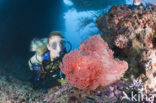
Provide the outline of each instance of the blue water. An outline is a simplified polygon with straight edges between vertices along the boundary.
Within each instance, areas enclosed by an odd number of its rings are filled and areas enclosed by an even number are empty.
[[[96,26],[96,20],[99,15],[103,12],[107,12],[108,10],[111,6],[109,5],[104,5],[107,7],[103,7],[103,4],[102,7],[98,7],[100,6],[94,8],[95,10],[92,9],[84,10],[83,9],[79,10],[73,6],[75,4],[71,1],[73,0],[63,0],[65,4],[66,5],[70,7],[72,7],[65,13],[64,17],[65,21],[65,38],[71,42],[73,47],[73,49],[77,49],[79,46],[80,42],[82,42],[91,36],[97,34],[102,34],[98,29]],[[86,18],[91,19],[92,22],[88,24],[83,27],[80,27],[81,24],[82,26],[82,20]],[[117,0],[120,2],[117,4],[124,4],[127,2],[124,0]],[[104,8],[99,10],[98,10],[95,8]],[[87,4],[89,5],[93,5],[94,7],[94,4]],[[109,3],[112,5],[114,5],[111,2]]]
[[[55,0],[57,1],[49,0],[44,1],[42,0],[16,0],[1,0],[0,13],[0,36],[1,42],[0,40],[1,48],[1,54],[5,55],[5,57],[10,57],[14,55],[19,56],[23,56],[28,54],[29,52],[29,48],[30,42],[34,37],[38,37],[40,38],[49,35],[50,32],[54,30],[63,30],[64,24],[63,18],[64,6],[62,0]]]
[[[31,71],[29,70],[28,63],[28,59],[34,54],[29,51],[30,49],[30,43],[33,38],[40,38],[47,37],[51,31],[56,30],[63,31],[64,29],[64,21],[63,16],[65,11],[66,11],[64,3],[60,0],[45,0],[47,1],[41,0],[0,0],[0,71],[3,70],[10,75],[12,75],[17,78],[23,80],[27,80],[31,79],[32,75]]]

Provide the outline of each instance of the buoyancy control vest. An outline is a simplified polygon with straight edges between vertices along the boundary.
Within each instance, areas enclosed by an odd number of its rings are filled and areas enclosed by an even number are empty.
[[[60,72],[58,76],[57,74],[57,77],[62,77],[62,74],[59,68],[59,65],[62,60],[62,59],[65,54],[66,53],[70,52],[72,48],[72,46],[69,41],[66,41],[66,43],[68,43],[70,47],[68,51],[67,51],[65,47],[63,47],[61,53],[60,51],[60,56],[56,58],[50,58],[50,51],[46,51],[42,56],[42,62],[39,61],[36,55],[36,60],[38,60],[38,61],[37,65],[36,62],[34,65],[31,61],[30,59],[30,62],[32,66],[33,70],[36,74],[35,80],[45,79],[47,77],[55,75],[55,74],[58,70]]]

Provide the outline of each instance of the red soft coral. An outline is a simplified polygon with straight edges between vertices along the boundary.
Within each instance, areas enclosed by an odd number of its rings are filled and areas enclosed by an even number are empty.
[[[106,86],[111,84],[120,79],[122,73],[126,71],[128,69],[128,65],[127,62],[118,60],[113,58],[113,54],[112,50],[110,50],[108,46],[100,36],[101,35],[95,35],[87,40],[83,43],[80,44],[80,52],[77,50],[71,52],[65,55],[60,66],[61,69],[64,74],[65,74],[68,81],[70,85],[81,89],[91,89],[93,90],[100,86]]]

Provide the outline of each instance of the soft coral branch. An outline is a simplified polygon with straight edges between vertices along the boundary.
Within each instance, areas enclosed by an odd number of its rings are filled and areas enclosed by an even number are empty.
[[[65,55],[61,64],[60,63],[60,67],[63,73],[65,74],[69,84],[72,86],[82,89],[91,89],[93,90],[100,86],[106,86],[111,84],[120,79],[121,76],[123,72],[124,72],[128,69],[128,65],[127,62],[123,61],[121,61],[118,59],[114,59],[113,55],[113,51],[109,49],[108,45],[104,41],[100,36],[101,35],[95,35],[87,40],[83,43],[80,44],[80,52],[77,50],[73,51],[68,54]]]

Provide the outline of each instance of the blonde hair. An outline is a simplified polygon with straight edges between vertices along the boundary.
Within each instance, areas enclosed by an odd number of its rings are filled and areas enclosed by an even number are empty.
[[[53,36],[59,36],[60,38],[64,38],[61,33],[62,32],[56,31],[52,32],[51,32],[48,38],[48,42],[47,40],[48,44],[50,40]]]
[[[43,53],[44,53],[48,50],[46,44],[47,46],[47,41],[48,39],[47,38],[39,39],[36,38],[32,40],[31,43],[30,47],[30,51],[35,52],[40,52],[41,54],[39,55],[43,55]]]

